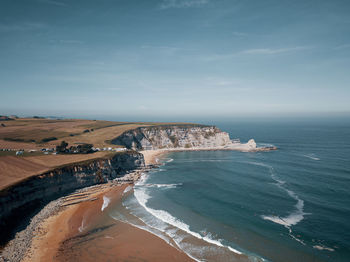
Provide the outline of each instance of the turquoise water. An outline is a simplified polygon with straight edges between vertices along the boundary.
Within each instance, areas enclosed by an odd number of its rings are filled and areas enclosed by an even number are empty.
[[[134,215],[143,221],[145,229],[162,236],[167,241],[173,241],[187,253],[198,260],[217,261],[235,261],[236,255],[240,253],[248,255],[249,260],[288,261],[350,261],[350,255],[350,128],[349,124],[305,123],[294,124],[280,123],[258,124],[248,123],[236,124],[224,123],[218,125],[221,129],[230,133],[231,138],[239,137],[243,142],[254,137],[258,143],[272,144],[278,147],[279,151],[254,153],[245,153],[230,151],[174,152],[165,156],[162,167],[146,175],[135,188],[134,192],[124,199],[123,205]]]

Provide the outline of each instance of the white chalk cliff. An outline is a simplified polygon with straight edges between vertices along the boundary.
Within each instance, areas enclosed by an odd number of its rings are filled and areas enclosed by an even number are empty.
[[[140,127],[133,130],[126,131],[120,136],[112,141],[112,143],[125,146],[128,148],[136,150],[157,150],[161,149],[168,150],[208,150],[221,149],[245,151],[255,151],[259,150],[256,145],[255,141],[253,139],[249,140],[247,144],[242,144],[238,141],[232,141],[227,132],[223,132],[215,126],[191,125],[168,125],[166,126],[162,126]]]

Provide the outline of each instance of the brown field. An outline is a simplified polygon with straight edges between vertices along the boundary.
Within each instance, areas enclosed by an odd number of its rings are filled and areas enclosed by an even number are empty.
[[[70,144],[79,143],[90,143],[97,147],[106,147],[110,146],[110,140],[114,139],[125,131],[142,126],[167,125],[175,124],[173,123],[119,122],[110,121],[90,120],[69,119],[61,120],[39,119],[29,118],[21,118],[11,121],[1,121],[1,123],[5,124],[5,127],[0,126],[0,148],[21,149],[30,150],[45,147],[54,147],[62,141],[64,140]],[[54,137],[58,139],[47,142],[42,142],[42,140],[50,137]],[[90,132],[83,132],[87,130]]]
[[[55,167],[67,164],[84,161],[97,158],[103,157],[109,154],[109,152],[97,152],[93,154],[62,155],[45,155],[24,157],[8,156],[4,156],[0,157],[0,190],[23,179],[49,170]]]
[[[70,119],[60,120],[25,118],[19,118],[12,121],[0,121],[4,126],[0,126],[0,149],[7,149],[16,150],[23,149],[27,151],[32,150],[39,150],[42,148],[53,148],[64,140],[70,144],[68,146],[81,143],[88,143],[101,148],[111,146],[110,141],[120,135],[125,131],[142,126],[170,125],[175,123],[149,123],[122,122]],[[0,190],[27,177],[35,175],[61,165],[93,159],[105,156],[109,152],[101,152],[85,155],[45,155],[39,151],[34,153],[30,153],[26,152],[23,156],[15,156],[15,152],[0,151]],[[58,139],[44,143],[43,144],[42,139],[53,137]],[[88,129],[90,132],[83,132]],[[112,146],[117,148],[117,145]]]
[[[89,129],[99,130],[106,127],[117,126],[123,124],[123,122],[100,121],[88,120],[60,120],[38,119],[17,119],[13,121],[4,121],[5,127],[0,127],[0,139],[9,142],[15,141],[16,142],[34,142],[38,144],[47,144],[42,142],[43,139],[51,137],[57,137],[55,138],[60,139],[74,135],[78,135],[83,134],[84,130]],[[50,141],[50,143],[57,144],[53,141]]]
[[[38,150],[42,148],[43,146],[40,145],[33,142],[21,142],[7,141],[0,139],[0,148],[5,149],[21,150],[19,149],[27,150]]]

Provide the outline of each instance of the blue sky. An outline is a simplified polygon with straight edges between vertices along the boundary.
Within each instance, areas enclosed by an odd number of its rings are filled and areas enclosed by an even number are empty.
[[[1,93],[0,114],[76,116],[88,117],[109,116],[116,118],[145,119],[200,117],[214,118],[218,116],[255,116],[333,114],[349,114],[350,108],[350,2],[337,0],[331,1],[315,0],[303,1],[267,0],[263,1],[207,0],[127,0],[123,1],[101,0],[97,1],[87,0],[0,0],[0,87]]]

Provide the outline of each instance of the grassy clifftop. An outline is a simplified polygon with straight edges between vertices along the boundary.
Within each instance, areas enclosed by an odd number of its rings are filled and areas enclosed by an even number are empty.
[[[88,143],[92,144],[96,147],[105,147],[111,145],[110,141],[123,133],[123,132],[140,127],[152,127],[157,126],[161,128],[164,128],[175,125],[180,126],[196,126],[195,124],[179,123],[164,123],[142,122],[125,122],[107,121],[93,120],[71,119],[58,120],[34,118],[19,118],[12,121],[7,121],[5,125],[0,127],[0,148],[12,148],[17,145],[17,149],[31,147],[34,149],[38,147],[53,146],[60,144],[64,140],[70,144],[83,143]]]

